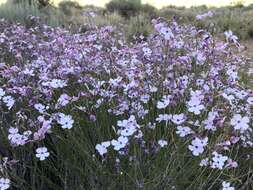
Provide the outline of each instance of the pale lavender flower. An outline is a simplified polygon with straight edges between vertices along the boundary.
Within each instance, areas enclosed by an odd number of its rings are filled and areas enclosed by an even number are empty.
[[[48,151],[46,147],[40,147],[36,149],[36,157],[40,159],[40,161],[42,161],[46,159],[48,156],[49,158],[50,153]]]

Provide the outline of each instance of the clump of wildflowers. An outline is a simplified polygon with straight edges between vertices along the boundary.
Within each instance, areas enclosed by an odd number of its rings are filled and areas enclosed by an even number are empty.
[[[208,31],[198,29],[192,26],[180,25],[174,20],[170,23],[160,18],[153,21],[155,32],[145,40],[141,40],[131,44],[126,43],[124,35],[113,27],[109,26],[94,29],[83,34],[74,34],[60,28],[51,28],[44,25],[30,29],[20,25],[6,23],[1,20],[4,29],[1,28],[0,61],[6,63],[4,67],[0,67],[0,108],[2,121],[10,145],[13,149],[19,149],[43,143],[47,147],[38,147],[33,155],[39,160],[45,160],[54,152],[53,156],[61,153],[57,148],[48,145],[61,146],[62,141],[66,147],[71,145],[71,152],[76,153],[81,146],[80,152],[84,154],[86,158],[92,158],[89,163],[95,163],[100,166],[94,168],[105,169],[101,173],[121,174],[120,170],[133,170],[145,168],[145,172],[140,172],[152,178],[148,169],[155,169],[144,164],[151,163],[158,167],[156,159],[166,159],[166,165],[171,163],[169,159],[178,161],[173,156],[178,152],[182,153],[183,160],[193,164],[197,162],[198,167],[207,171],[212,170],[221,175],[228,173],[222,177],[235,174],[229,173],[230,168],[239,169],[241,162],[234,150],[241,152],[253,147],[252,132],[252,110],[253,100],[251,90],[240,85],[240,68],[246,61],[244,57],[237,54],[239,46],[238,38],[230,31],[225,33],[226,42],[212,36]],[[10,181],[0,178],[0,188],[5,189],[10,186]],[[222,188],[228,190],[234,188],[227,182],[222,182]],[[199,15],[199,19],[203,19],[212,15],[212,13]],[[93,176],[92,181],[96,183],[100,176]],[[173,174],[163,173],[175,181]],[[76,160],[83,160],[81,153]],[[68,141],[71,136],[74,140]],[[78,144],[84,143],[84,147]],[[103,162],[99,162],[102,156]],[[194,177],[200,175],[196,173]],[[77,147],[72,146],[76,143]],[[69,170],[64,173],[68,174]]]

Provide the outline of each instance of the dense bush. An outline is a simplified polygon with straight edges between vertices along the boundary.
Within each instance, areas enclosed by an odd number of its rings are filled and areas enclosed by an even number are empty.
[[[253,38],[253,24],[252,22],[249,26],[248,30],[248,34],[250,38]]]
[[[64,0],[66,1],[61,1],[58,6],[59,6],[59,9],[66,15],[70,16],[74,13],[72,12],[79,10],[77,9],[81,10],[82,8],[78,2],[72,1],[68,1]]]
[[[13,3],[12,1],[8,1],[4,4],[1,4],[0,9],[0,18],[4,18],[10,21],[18,22],[23,23],[23,24],[27,22],[27,17],[33,16],[35,17],[39,17],[46,23],[51,26],[60,26],[65,23],[63,16],[63,14],[57,9],[51,6],[41,7],[41,5],[35,2],[38,2],[36,1],[32,1],[31,5],[27,0],[21,0],[23,1],[18,1],[18,3]]]
[[[145,15],[149,18],[153,18],[157,17],[158,13],[158,10],[154,7],[151,5],[147,4],[143,4],[141,7],[141,13],[143,14],[147,14]]]
[[[106,9],[110,12],[117,12],[122,16],[126,18],[137,15],[140,11],[142,6],[141,4],[141,0],[113,0],[106,4]]]
[[[95,29],[82,34],[74,34],[60,28],[52,28],[42,24],[38,27],[27,28],[19,24],[11,24],[2,20],[0,24],[0,131],[1,141],[7,151],[1,161],[0,189],[7,189],[11,184],[11,189],[24,190],[44,189],[48,190],[125,189],[160,189],[167,190],[176,189],[180,190],[233,189],[233,185],[239,189],[252,189],[252,145],[252,114],[253,92],[240,85],[238,71],[241,65],[246,64],[247,60],[239,54],[240,47],[236,37],[230,31],[225,33],[226,41],[219,40],[206,31],[197,29],[190,25],[180,25],[174,21],[168,23],[162,19],[152,20],[155,31],[143,41],[140,36],[135,43],[127,44],[123,33],[110,26]]]

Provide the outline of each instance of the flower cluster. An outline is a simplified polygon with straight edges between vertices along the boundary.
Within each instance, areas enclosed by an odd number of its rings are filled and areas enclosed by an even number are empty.
[[[240,65],[245,63],[244,57],[237,54],[237,39],[231,32],[225,33],[227,41],[224,42],[212,36],[209,32],[190,26],[180,25],[174,21],[170,23],[158,19],[153,21],[156,32],[147,38],[132,44],[127,43],[122,33],[110,26],[95,29],[82,34],[74,34],[60,28],[53,28],[43,25],[30,29],[18,24],[10,24],[1,20],[0,29],[0,112],[3,112],[4,121],[11,117],[12,122],[2,122],[8,133],[8,138],[11,146],[25,146],[32,143],[37,147],[35,155],[41,161],[49,157],[51,151],[44,147],[39,146],[47,136],[55,136],[59,133],[69,133],[94,125],[94,137],[90,137],[94,146],[90,154],[93,155],[96,149],[98,158],[109,159],[115,156],[119,161],[122,155],[134,159],[136,155],[133,147],[138,146],[147,155],[156,153],[160,149],[166,150],[179,144],[183,144],[187,156],[196,159],[203,158],[199,165],[213,169],[220,170],[237,167],[236,157],[233,153],[234,147],[241,150],[253,147],[252,134],[252,110],[253,100],[252,91],[240,85],[239,80],[239,73]],[[4,178],[0,183],[1,189],[7,189],[9,184]],[[232,189],[229,183],[223,182],[223,189]],[[206,17],[209,13],[200,17]]]
[[[191,150],[193,155],[196,156],[198,156],[204,152],[204,147],[207,146],[208,142],[208,138],[207,137],[203,139],[200,139],[196,137],[192,142],[191,145],[187,146],[189,147],[189,150]]]
[[[6,95],[5,91],[1,88],[0,89],[0,101],[1,99],[4,104],[5,102],[5,104],[9,110],[12,108],[15,102],[14,98],[12,96]]]

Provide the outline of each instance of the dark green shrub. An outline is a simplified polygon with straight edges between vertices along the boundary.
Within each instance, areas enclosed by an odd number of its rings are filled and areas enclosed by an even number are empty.
[[[78,9],[79,9],[79,10],[83,8],[78,4],[80,3],[73,1],[61,1],[59,4],[59,8],[64,14],[68,16],[72,15],[73,10]]]
[[[149,4],[143,4],[141,7],[141,12],[142,12],[152,18],[153,18],[157,17],[158,13],[157,15],[157,9],[153,6]]]
[[[243,8],[244,6],[242,2],[239,2],[235,4],[234,7],[235,8]]]
[[[248,28],[248,31],[247,32],[249,37],[252,38],[253,38],[253,23],[251,23]]]
[[[122,16],[126,18],[130,18],[130,17],[138,14],[141,10],[141,0],[113,0],[106,4],[106,9],[110,12],[117,12]]]

